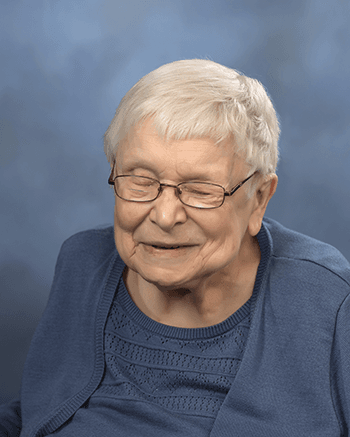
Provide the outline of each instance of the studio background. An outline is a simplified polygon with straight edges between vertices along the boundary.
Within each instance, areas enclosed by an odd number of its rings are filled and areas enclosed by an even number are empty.
[[[58,251],[64,240],[74,233],[97,225],[113,223],[114,192],[107,184],[109,167],[103,151],[103,136],[122,97],[141,77],[164,63],[187,58],[207,58],[233,68],[259,80],[267,87],[279,115],[282,131],[280,142],[281,157],[278,168],[279,183],[277,191],[268,208],[267,215],[288,227],[334,245],[349,259],[350,179],[349,115],[350,105],[349,79],[350,61],[349,0],[212,0],[147,0],[33,1],[3,0],[0,7],[0,97],[0,202],[1,207],[0,284],[0,403],[6,402],[18,393],[22,369],[31,338],[47,301]]]

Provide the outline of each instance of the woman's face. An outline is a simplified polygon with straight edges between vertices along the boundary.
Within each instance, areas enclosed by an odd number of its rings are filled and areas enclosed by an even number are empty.
[[[252,213],[252,201],[248,200],[244,186],[231,197],[226,198],[223,205],[216,209],[198,209],[183,205],[176,195],[176,189],[166,186],[162,193],[156,200],[146,203],[133,203],[115,197],[115,222],[114,227],[116,247],[121,257],[127,266],[144,280],[161,288],[168,289],[189,288],[198,286],[203,280],[219,272],[227,272],[238,267],[245,250],[251,243],[253,236],[249,226]],[[148,121],[126,141],[119,146],[116,158],[116,175],[137,175],[151,177],[163,183],[175,185],[187,181],[200,181],[218,184],[229,190],[249,176],[249,167],[233,153],[232,145],[226,144],[217,145],[210,139],[204,138],[165,142],[161,139]],[[178,248],[164,250],[165,246]]]

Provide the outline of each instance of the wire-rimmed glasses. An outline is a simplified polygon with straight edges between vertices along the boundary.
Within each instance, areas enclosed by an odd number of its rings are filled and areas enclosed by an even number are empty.
[[[109,185],[114,185],[115,194],[122,199],[131,202],[151,202],[158,198],[161,194],[164,187],[171,187],[176,189],[177,196],[183,204],[191,207],[203,209],[212,209],[220,207],[224,202],[226,196],[231,196],[245,183],[258,172],[255,172],[242,181],[229,191],[225,191],[225,188],[217,184],[202,182],[183,182],[177,185],[164,184],[155,179],[147,177],[135,175],[120,175],[113,178],[113,169],[108,181]]]

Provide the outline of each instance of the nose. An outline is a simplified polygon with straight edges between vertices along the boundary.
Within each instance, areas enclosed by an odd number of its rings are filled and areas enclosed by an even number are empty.
[[[151,221],[156,224],[165,231],[169,231],[177,224],[184,223],[187,219],[187,215],[184,206],[180,200],[179,200],[176,186],[162,184],[162,190],[159,196],[155,201],[149,215]]]

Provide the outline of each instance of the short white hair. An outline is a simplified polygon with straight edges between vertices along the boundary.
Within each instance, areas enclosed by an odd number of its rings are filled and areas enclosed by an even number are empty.
[[[263,175],[275,173],[278,160],[278,139],[280,131],[278,119],[271,101],[264,87],[258,80],[247,77],[232,69],[209,60],[199,59],[175,61],[162,66],[141,78],[126,94],[121,101],[114,117],[104,136],[104,148],[107,158],[111,164],[115,161],[118,146],[136,126],[140,126],[145,120],[151,118],[159,136],[167,141],[208,137],[218,144],[223,141],[231,140],[237,154],[243,157],[252,170],[258,171]]]

